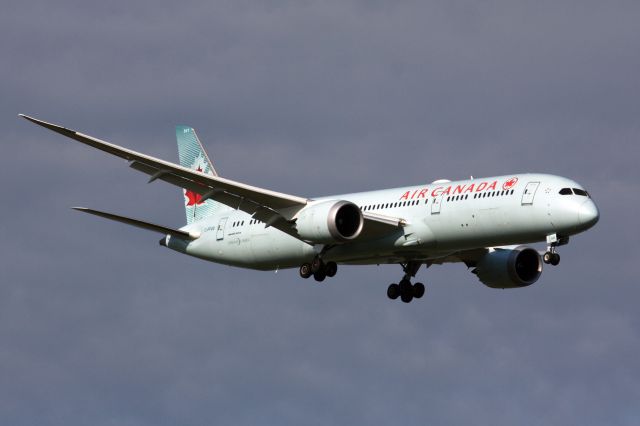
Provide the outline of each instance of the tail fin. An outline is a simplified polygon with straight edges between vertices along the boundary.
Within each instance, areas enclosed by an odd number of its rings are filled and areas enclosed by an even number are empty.
[[[176,135],[181,166],[215,176],[219,176],[198,138],[194,129],[187,126],[176,126]],[[219,210],[226,207],[222,204],[209,199],[204,201],[201,200],[201,195],[191,191],[183,189],[183,198],[186,211],[187,225],[214,214]]]

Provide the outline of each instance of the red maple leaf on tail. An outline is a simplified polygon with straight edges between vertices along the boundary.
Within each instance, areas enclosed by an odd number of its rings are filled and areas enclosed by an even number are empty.
[[[202,198],[203,197],[199,194],[189,190],[185,190],[185,196],[188,198],[186,206],[200,205],[204,203],[205,202],[201,200]]]
[[[187,202],[186,206],[190,206],[199,205],[203,204],[202,197],[201,195],[193,191],[185,189],[185,195],[187,198]],[[202,168],[199,166],[195,171],[202,172]]]

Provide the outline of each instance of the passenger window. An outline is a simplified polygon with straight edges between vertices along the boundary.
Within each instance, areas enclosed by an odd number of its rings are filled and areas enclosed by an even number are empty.
[[[562,188],[559,192],[560,195],[571,195],[572,193],[571,189],[569,188]]]

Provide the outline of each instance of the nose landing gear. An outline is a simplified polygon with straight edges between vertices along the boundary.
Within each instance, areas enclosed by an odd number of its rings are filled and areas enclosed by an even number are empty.
[[[554,265],[552,266],[557,266],[560,262],[560,255],[556,252],[555,251],[555,247],[552,247],[553,250],[548,250],[548,251],[544,253],[543,258],[544,263]]]
[[[543,258],[544,263],[549,264],[556,266],[560,263],[560,255],[556,251],[558,246],[564,245],[569,242],[569,237],[559,237],[555,234],[547,235],[547,251],[544,253]]]
[[[394,300],[400,297],[403,302],[407,303],[411,302],[414,298],[419,299],[425,294],[425,288],[424,284],[420,283],[411,284],[410,278],[415,276],[421,265],[419,262],[409,262],[402,265],[405,274],[402,280],[398,284],[394,283],[390,284],[387,290],[387,295],[390,299]]]

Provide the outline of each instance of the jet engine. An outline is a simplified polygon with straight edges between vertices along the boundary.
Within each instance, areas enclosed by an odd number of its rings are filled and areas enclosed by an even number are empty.
[[[314,243],[329,243],[344,242],[355,239],[360,233],[362,229],[364,220],[360,208],[353,203],[342,200],[332,200],[315,203],[306,207],[297,214],[295,226],[299,235],[303,240]]]
[[[536,250],[526,247],[513,249],[497,249],[486,254],[479,260],[475,268],[472,272],[476,274],[481,282],[487,286],[493,288],[516,288],[528,286],[536,282],[542,273],[542,261],[540,256]]]

